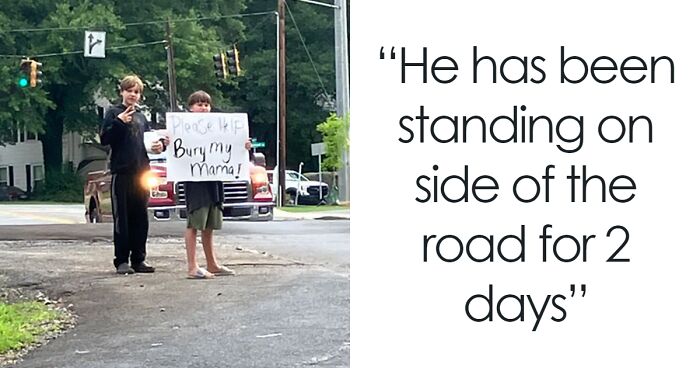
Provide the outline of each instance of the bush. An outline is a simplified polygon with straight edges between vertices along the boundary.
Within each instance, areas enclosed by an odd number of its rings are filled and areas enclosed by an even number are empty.
[[[83,202],[83,179],[77,173],[73,171],[71,167],[67,167],[62,170],[50,170],[46,172],[45,178],[44,182],[40,183],[32,194],[31,198],[35,200],[62,202]]]

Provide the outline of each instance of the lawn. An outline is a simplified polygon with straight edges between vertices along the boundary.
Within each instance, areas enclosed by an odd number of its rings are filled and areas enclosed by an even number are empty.
[[[320,206],[312,205],[300,205],[296,206],[285,206],[280,209],[286,212],[297,213],[315,212],[330,211],[346,210],[350,208],[349,206],[341,205],[324,205]]]
[[[48,332],[60,330],[60,315],[57,311],[50,309],[42,303],[34,301],[35,302],[23,302],[11,304],[6,304],[0,301],[0,355],[8,351],[18,349],[35,342],[38,337]]]

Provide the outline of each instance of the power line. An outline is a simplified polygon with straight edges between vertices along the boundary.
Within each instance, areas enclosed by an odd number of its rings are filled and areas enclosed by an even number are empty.
[[[117,46],[110,47],[106,47],[105,50],[116,50],[129,48],[140,47],[157,44],[163,44],[167,42],[164,39],[159,41],[155,41],[143,43],[134,44]],[[31,56],[36,58],[54,56],[60,56],[67,55],[84,53],[84,50],[80,50],[78,51],[71,51],[55,53],[32,55]],[[8,55],[0,54],[0,57],[7,58],[23,58],[29,55]]]
[[[62,31],[85,30],[100,28],[105,29],[110,27],[95,25],[93,26],[58,27],[38,28],[32,28],[12,29],[6,30],[0,29],[0,33],[20,33],[56,31]],[[269,11],[265,12],[244,13],[225,15],[201,17],[177,19],[171,20],[169,21],[172,23],[188,22],[202,20],[213,20],[233,18],[239,18],[253,16],[267,15],[277,13],[274,11]],[[166,18],[165,20],[150,21],[138,22],[124,23],[123,26],[128,27],[142,25],[149,25],[164,24],[168,22]]]
[[[296,22],[292,12],[289,6],[285,0],[286,9],[288,10],[293,23],[302,43],[304,49],[310,61],[314,71],[318,79],[325,96],[329,96],[321,77],[306,45],[304,39]]]
[[[191,45],[201,46],[201,42],[197,41],[191,41],[187,39],[174,36],[173,35],[173,39],[177,40],[180,42]],[[248,34],[248,33],[252,33],[260,27],[263,23],[264,22],[258,22],[250,28],[246,29],[245,33]],[[236,39],[230,44],[234,45],[238,44],[241,39]],[[257,14],[274,14],[278,13],[275,10],[274,12],[256,13]]]

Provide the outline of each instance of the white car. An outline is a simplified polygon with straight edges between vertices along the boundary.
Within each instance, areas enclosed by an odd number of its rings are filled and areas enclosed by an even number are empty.
[[[293,202],[299,204],[306,204],[317,205],[325,199],[329,193],[329,187],[326,183],[310,180],[305,176],[293,170],[286,170],[285,183],[285,192],[289,195],[289,199]],[[277,199],[277,170],[268,170],[268,179],[271,183],[273,196]]]

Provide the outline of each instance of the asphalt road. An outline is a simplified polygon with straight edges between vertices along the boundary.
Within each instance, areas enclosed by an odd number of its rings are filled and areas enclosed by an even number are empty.
[[[7,225],[27,225],[50,224],[77,224],[86,222],[84,214],[85,210],[83,205],[79,204],[27,204],[23,203],[19,204],[14,204],[10,202],[0,203],[0,226]]]
[[[220,260],[237,271],[238,275],[210,280],[186,280],[182,222],[168,223],[151,223],[148,260],[158,268],[156,274],[114,275],[112,267],[111,224],[0,226],[0,286],[20,288],[29,293],[39,289],[73,307],[78,316],[78,325],[61,337],[31,352],[18,367],[348,367],[350,346],[349,325],[349,221],[298,220],[261,223],[226,222],[215,238]],[[204,261],[200,246],[199,260]]]

